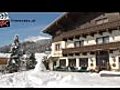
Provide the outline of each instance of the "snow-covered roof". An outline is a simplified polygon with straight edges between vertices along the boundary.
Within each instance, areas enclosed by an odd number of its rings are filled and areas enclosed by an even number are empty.
[[[0,53],[0,58],[10,58],[11,53]]]

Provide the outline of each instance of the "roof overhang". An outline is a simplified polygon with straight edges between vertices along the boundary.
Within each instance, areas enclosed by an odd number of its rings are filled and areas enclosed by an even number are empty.
[[[106,12],[65,12],[63,13],[57,18],[42,30],[44,31],[42,32],[47,33],[51,35],[59,29],[60,26],[61,28],[63,24],[64,25],[65,23],[65,25],[70,23],[73,22],[73,23],[77,21],[78,19],[78,17],[81,22],[82,25],[83,22],[81,21],[85,21],[84,22],[88,20],[86,18],[89,16],[93,15],[94,16],[90,19],[94,19],[93,18],[98,16]]]
[[[59,20],[61,20],[64,16],[68,14],[69,13],[65,12],[63,13],[57,18],[45,27],[42,31],[45,33],[49,33],[50,35],[51,28],[55,26]]]

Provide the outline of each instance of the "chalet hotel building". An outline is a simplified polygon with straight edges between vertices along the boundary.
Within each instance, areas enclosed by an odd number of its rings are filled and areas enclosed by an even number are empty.
[[[105,70],[109,70],[107,69],[114,70],[120,70],[120,13],[118,12],[65,12],[67,13],[63,13],[60,17],[56,19],[42,31],[52,36],[52,44],[51,49],[52,47],[51,56],[48,62],[50,70],[54,70],[55,67],[69,67],[73,66],[77,68],[83,67],[87,67],[88,70],[94,70],[98,68]]]

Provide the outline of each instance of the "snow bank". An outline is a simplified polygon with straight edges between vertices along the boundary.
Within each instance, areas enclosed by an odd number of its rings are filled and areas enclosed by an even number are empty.
[[[120,88],[120,77],[102,77],[97,73],[92,73],[86,72],[88,73],[72,72],[64,72],[50,71],[46,71],[44,65],[42,63],[42,58],[47,55],[43,53],[36,53],[35,56],[36,57],[38,62],[34,70],[25,71],[21,72],[16,72],[16,73],[1,75],[0,73],[0,87],[3,88],[7,87],[8,88],[14,87],[21,88],[53,88],[82,88],[87,87],[92,88],[101,87],[99,88],[106,87],[111,87],[116,88],[116,87]]]
[[[120,87],[119,82],[120,84],[120,78],[118,77],[112,77],[114,78],[109,77],[105,78],[107,77],[100,77],[99,74],[95,73],[86,73],[70,72],[56,72],[52,71],[38,72],[37,74],[32,70],[28,71],[26,71],[14,73],[13,74],[1,75],[0,80],[0,87],[9,87],[7,88],[15,87],[24,88],[24,87],[41,88],[41,87],[44,88],[63,88],[61,87],[67,88],[71,88],[92,87],[92,88],[97,87]]]
[[[0,57],[5,58],[9,58],[11,54],[12,53],[0,53]]]
[[[98,74],[101,76],[120,76],[120,72],[116,71],[102,71]]]

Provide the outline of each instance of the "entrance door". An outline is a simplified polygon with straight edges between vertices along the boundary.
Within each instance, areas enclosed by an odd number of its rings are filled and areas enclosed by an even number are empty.
[[[60,63],[60,67],[66,67],[66,59],[62,59],[58,62]]]
[[[96,53],[96,64],[100,71],[101,70],[107,70],[107,65],[109,61],[109,55],[108,51],[100,51]]]

